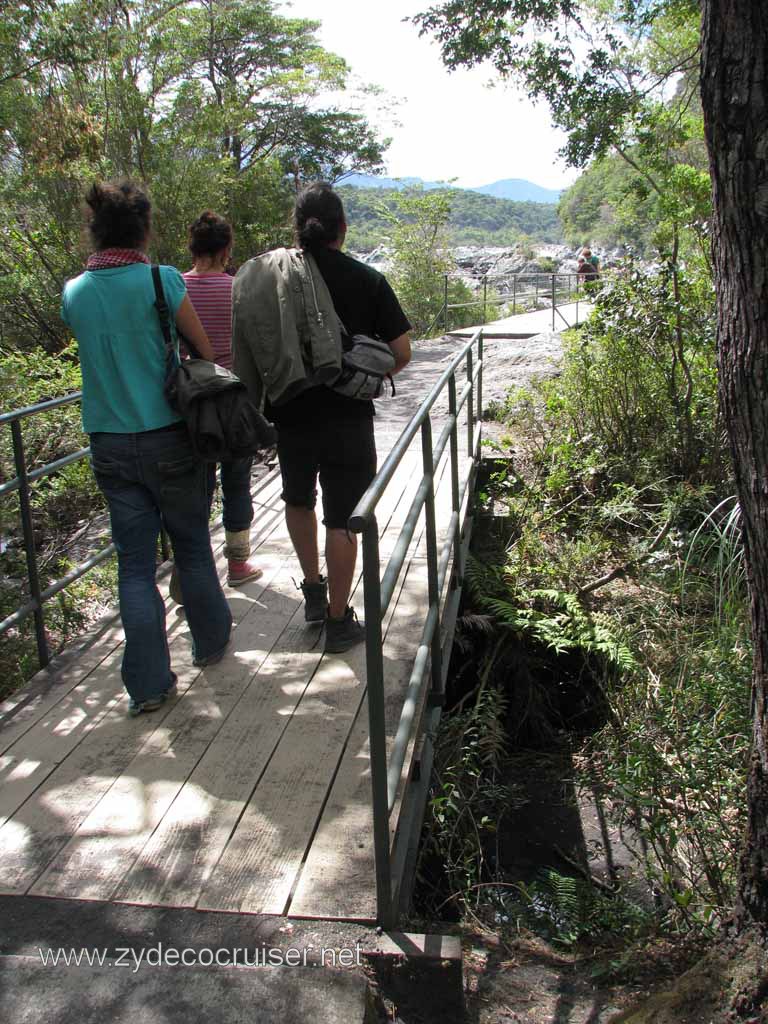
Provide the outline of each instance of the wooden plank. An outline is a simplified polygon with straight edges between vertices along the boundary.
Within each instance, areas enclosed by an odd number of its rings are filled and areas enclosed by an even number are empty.
[[[179,791],[172,805],[113,891],[112,899],[133,903],[194,907],[247,803],[322,655],[315,643],[318,631],[304,626],[302,603],[291,597],[296,612],[285,627],[286,611],[279,608],[281,635],[252,680],[244,696],[225,722]]]
[[[369,921],[376,919],[375,860],[373,841],[373,816],[370,786],[370,758],[367,694],[357,717],[353,739],[349,744],[287,912],[297,917]],[[386,671],[385,686],[385,731],[387,755],[391,753],[428,605],[428,579],[425,537],[410,561],[384,645]],[[438,472],[438,487],[435,499],[438,554],[446,537],[452,508],[450,466],[447,455]],[[404,780],[409,777],[421,715],[425,706],[429,683],[426,678],[400,777]],[[391,815],[390,837],[397,829],[402,792],[398,797]]]
[[[463,953],[460,936],[391,931],[367,940],[363,949],[363,955],[367,957],[381,956],[413,959],[425,959],[462,961]]]
[[[74,701],[70,700],[73,691],[102,664],[123,640],[122,626],[117,623],[106,631],[100,642],[87,650],[73,663],[57,674],[50,689],[42,692],[17,711],[15,710],[26,698],[25,692],[19,693],[13,701],[4,706],[6,714],[0,726],[0,765],[5,764],[1,757],[22,736],[47,716],[61,715],[65,719],[76,710],[80,701],[80,694]],[[44,681],[46,673],[44,669],[30,680],[29,686],[38,685]],[[55,710],[62,703],[61,711]]]
[[[370,920],[376,920],[375,864],[374,860],[368,705],[367,694],[357,714],[353,731],[319,825],[313,839],[287,911],[291,916]],[[414,655],[423,624],[427,582],[426,563],[421,559],[410,564],[384,644],[385,677],[385,724],[387,755],[391,750],[413,665]],[[404,606],[408,606],[408,614],[403,614]]]
[[[376,919],[375,866],[370,768],[368,707],[367,695],[359,711],[352,736],[287,911],[291,916],[370,920]],[[391,752],[428,606],[428,579],[424,538],[407,568],[384,644],[385,666],[385,727],[387,755]],[[435,498],[438,551],[445,536],[452,511],[450,469],[444,461]],[[407,777],[414,745],[413,736],[405,761],[403,775]],[[397,827],[399,805],[395,805],[391,818],[391,836]],[[416,717],[418,723],[429,684],[427,679]]]
[[[11,698],[0,705],[0,756],[10,749],[17,740],[47,716],[67,722],[84,714],[88,717],[87,707],[95,702],[98,707],[111,697],[99,691],[97,681],[94,693],[89,690],[87,696],[72,693],[117,650],[124,638],[122,627],[119,622],[107,629],[96,645],[86,649],[76,660],[59,672],[55,664],[37,674]],[[259,544],[264,543],[278,525],[275,515],[282,518],[281,483],[279,473],[259,483],[253,493],[254,507],[257,515],[256,526],[252,533],[252,543],[255,551]],[[223,553],[224,531],[220,522],[212,529],[211,540],[220,574],[225,571],[226,565]],[[53,671],[55,677],[52,686],[28,703],[19,711],[14,711],[27,697],[28,690],[47,680]],[[158,587],[168,607],[170,624],[176,605],[166,596],[171,574],[167,570],[158,580]],[[267,509],[270,513],[267,530],[262,518]],[[0,760],[0,764],[15,770],[15,763]]]
[[[198,903],[198,908],[282,914],[319,810],[322,806],[340,755],[359,706],[364,670],[364,648],[358,647],[342,656],[324,660],[314,675],[311,697],[299,706],[272,757]]]
[[[300,698],[300,692],[288,697],[283,686],[277,686],[272,709],[265,700],[258,670],[285,629],[286,621],[300,609],[300,601],[294,594],[289,569],[284,565],[279,578],[271,580],[269,597],[252,609],[236,629],[236,653],[207,675],[204,686],[196,684],[170,712],[162,726],[147,737],[143,745],[33,887],[32,894],[75,898],[110,899],[171,807],[175,818],[191,802],[198,817],[207,817],[208,793],[198,786],[188,787],[185,802],[176,808],[176,798],[217,737],[229,722],[236,733],[240,712],[245,701],[258,703],[266,751],[271,747],[271,733],[280,726],[280,713]],[[218,789],[228,788],[236,752],[242,756],[238,768],[249,779],[255,763],[244,753],[259,749],[247,744],[256,737],[240,736],[238,744],[229,744],[226,756],[218,761]],[[170,866],[184,863],[185,845],[169,842],[165,833],[156,873],[164,878]],[[316,663],[321,654],[297,649],[302,644],[308,649],[312,641],[305,630],[291,630],[291,662],[304,661],[303,654]],[[141,859],[145,873],[152,870],[146,858]]]
[[[283,726],[321,657],[321,650],[309,648],[317,638],[317,630],[287,629],[280,655],[270,656],[270,667],[256,674],[285,625],[302,607],[285,566],[279,578],[270,581],[270,606],[280,596],[265,632],[264,615],[249,614],[236,630],[235,648],[250,655],[239,677],[230,668],[227,695],[217,694],[217,721],[200,720],[194,706],[194,691],[188,695],[193,703],[177,707],[164,725],[172,734],[156,743],[154,734],[80,826],[77,832],[33,887],[34,894],[107,899],[119,888],[122,899],[155,901],[144,889],[163,887],[175,905],[192,905],[180,902],[180,890],[164,884],[169,860],[175,865],[174,881],[194,890],[199,884],[192,866],[200,863],[200,846],[188,843],[190,809],[195,823],[191,829],[198,840],[200,828],[210,824],[210,796],[226,790],[224,806],[230,814],[241,809],[231,793],[232,751],[248,750],[252,755],[242,763],[242,803],[248,798],[259,773],[259,757],[267,761]],[[136,807],[136,828],[123,830],[126,807]],[[226,839],[230,831],[219,821],[209,834],[216,840]],[[187,780],[205,762],[206,786],[201,786],[198,772],[188,786]],[[287,676],[296,677],[291,698],[287,699]],[[194,729],[186,729],[184,717],[194,719]],[[126,894],[138,881],[142,893]],[[283,554],[290,558],[291,548],[286,539]],[[275,686],[264,685],[271,670]],[[121,882],[128,873],[133,880]],[[167,811],[170,815],[167,826],[164,820]],[[251,685],[253,690],[240,700]],[[169,765],[169,749],[174,753]]]
[[[360,718],[363,674],[354,659],[364,658],[363,648],[320,661],[320,651],[307,649],[312,636],[302,624],[299,597],[288,583],[288,563],[284,558],[273,580],[263,586],[267,610],[258,618],[244,589],[230,594],[238,619],[234,660],[201,675],[192,670],[188,647],[177,640],[188,630],[183,616],[169,624],[174,646],[189,657],[180,676],[184,697],[155,715],[126,722],[116,710],[123,686],[115,682],[111,704],[102,678],[115,670],[120,653],[118,647],[91,671],[97,715],[81,716],[69,738],[60,729],[53,747],[45,747],[63,709],[61,696],[10,742],[8,753],[18,760],[7,767],[11,781],[32,793],[0,832],[0,889],[57,895],[204,907],[209,896],[226,887],[226,874],[236,875],[241,887],[230,901],[232,909],[285,908],[343,755],[351,760],[358,733],[350,731]],[[419,437],[380,504],[381,553],[390,550],[402,519],[420,477]],[[279,476],[274,476],[259,502],[252,535],[259,565],[270,564],[277,535],[292,559],[283,534]],[[267,884],[261,900],[242,856],[244,846],[260,844],[263,855],[279,846],[275,860],[261,859]],[[381,460],[411,413],[403,404],[395,416],[376,425]],[[397,659],[407,634],[390,626],[385,654],[400,675],[409,675],[412,652]],[[42,785],[32,761],[50,754],[48,778]],[[411,381],[414,407],[425,393],[424,379]],[[383,522],[385,507],[393,514],[389,530]],[[434,435],[439,437],[440,413],[435,409]],[[399,599],[389,613],[396,615]]]
[[[225,909],[249,912],[282,913],[362,698],[364,678],[365,648],[360,646],[340,656],[324,657],[303,696],[236,827],[197,904],[200,909]],[[397,499],[393,520],[400,522],[408,502],[401,499],[404,492],[410,497],[418,483],[411,464],[406,463],[388,490],[388,500]]]
[[[119,694],[106,703],[98,719],[72,743],[72,749],[50,769],[42,785],[31,776],[19,781],[15,795],[19,795],[19,787],[35,784],[31,795],[0,830],[0,892],[25,892],[64,845],[142,747],[148,734],[163,728],[166,717],[175,706],[174,702],[149,716],[126,720],[123,709],[123,694],[121,686]],[[193,667],[190,645],[178,642],[178,636],[170,641],[174,667],[179,679],[180,695],[198,679],[212,672]],[[37,729],[13,747],[24,758],[45,764],[51,734],[46,729]],[[235,619],[242,618],[256,600],[243,594],[242,589],[232,601]],[[282,563],[280,551],[271,566],[265,562],[265,576],[257,585],[266,584]],[[113,670],[119,676],[119,652],[115,652]],[[3,788],[0,799],[6,796]]]
[[[36,719],[17,723],[12,731],[16,737],[0,758],[0,827],[4,824],[29,795],[39,786],[93,729],[98,727],[106,715],[118,708],[125,693],[120,674],[122,644],[115,646],[81,679],[66,692],[51,697],[47,713],[38,707]],[[168,599],[167,630],[170,646],[178,636],[189,636],[187,620]],[[245,589],[227,590],[236,622],[247,610],[242,606]],[[259,548],[268,542],[271,534],[282,529],[282,510],[280,521],[273,524],[269,533],[262,529],[254,543],[255,560],[260,560]],[[226,560],[223,553],[223,528],[218,528],[213,535],[217,551],[217,566],[220,573],[226,572]],[[162,594],[167,596],[168,576],[158,584]],[[260,586],[260,580],[247,587]]]

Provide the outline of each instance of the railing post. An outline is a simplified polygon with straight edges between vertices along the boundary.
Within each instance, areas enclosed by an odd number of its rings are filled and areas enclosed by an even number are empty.
[[[555,320],[556,300],[556,284],[555,275],[553,272],[551,280],[552,304],[552,330],[554,334],[556,326]]]
[[[487,323],[487,273],[483,278],[483,324]]]
[[[458,431],[457,412],[457,394],[455,372],[448,380],[449,413],[454,419],[450,437],[451,488],[452,498],[452,509],[458,516],[460,512],[459,491]],[[461,522],[457,520],[454,536],[454,572],[451,583],[454,587],[463,585],[464,568],[462,559],[461,536]]]
[[[19,420],[12,420],[11,425],[12,439],[16,473],[19,483],[19,500],[28,576],[31,596],[35,604],[34,617],[39,664],[41,668],[49,664],[50,659],[45,628],[35,547],[29,488],[21,427]]]
[[[473,358],[471,347],[467,353],[467,379],[470,385],[469,392],[467,398],[467,454],[469,458],[473,458],[474,424],[474,403],[473,399],[474,387],[472,382],[473,374]]]
[[[484,347],[483,332],[480,331],[478,339],[478,358],[480,366],[477,382],[477,398],[476,402],[477,418],[480,422],[483,417],[483,404],[482,400],[483,392],[483,367]]]
[[[428,594],[430,608],[435,608],[437,615],[437,623],[430,643],[432,691],[433,703],[442,703],[442,651],[441,647],[439,607],[440,596],[438,588],[438,564],[434,493],[434,475],[431,419],[428,414],[422,424],[422,443],[423,471],[429,482],[424,505],[425,515],[425,535],[427,548]]]
[[[395,924],[392,892],[385,727],[384,681],[382,643],[381,601],[378,527],[375,515],[371,515],[365,525],[362,536],[363,550],[363,570],[366,648],[367,693],[368,703],[374,842],[377,898],[377,918],[382,928],[391,928]]]
[[[444,313],[444,333],[448,333],[448,276],[447,272],[444,276],[444,303],[443,307]]]

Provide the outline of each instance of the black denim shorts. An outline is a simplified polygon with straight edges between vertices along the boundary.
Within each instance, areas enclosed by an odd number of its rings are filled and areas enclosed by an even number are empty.
[[[375,475],[377,466],[373,419],[365,418],[353,420],[326,418],[300,425],[278,426],[278,454],[283,484],[282,499],[289,505],[313,509],[316,503],[318,477],[322,491],[323,523],[329,529],[346,529],[349,517]]]

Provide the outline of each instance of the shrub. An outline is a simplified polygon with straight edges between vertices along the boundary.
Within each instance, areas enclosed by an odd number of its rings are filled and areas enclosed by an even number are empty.
[[[714,302],[711,287],[703,272],[675,275],[667,268],[649,276],[629,265],[601,289],[594,314],[581,331],[571,333],[566,344],[562,377],[544,385],[546,444],[554,490],[571,474],[594,487],[596,479],[632,481],[641,485],[664,477],[721,483],[724,474],[723,447],[717,409]]]

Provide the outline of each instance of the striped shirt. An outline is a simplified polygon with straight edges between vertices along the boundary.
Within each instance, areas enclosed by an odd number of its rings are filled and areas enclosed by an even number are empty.
[[[224,272],[199,274],[188,272],[182,275],[186,284],[189,297],[207,334],[212,346],[216,363],[228,369],[232,368],[231,334],[232,330],[232,288],[233,278]]]

